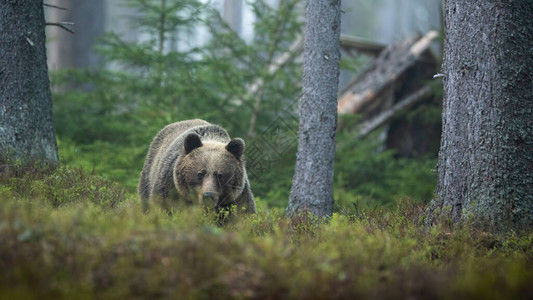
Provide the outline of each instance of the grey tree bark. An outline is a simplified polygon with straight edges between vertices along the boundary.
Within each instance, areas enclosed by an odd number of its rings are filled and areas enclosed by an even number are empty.
[[[340,52],[340,0],[323,1],[319,0],[307,0],[305,16],[306,20],[305,28],[304,57],[302,89],[302,96],[300,100],[299,117],[298,151],[295,171],[288,209],[289,215],[308,212],[320,217],[332,214],[334,201],[333,194],[333,183],[336,125],[337,127],[337,104]]]
[[[443,132],[438,167],[438,181],[435,198],[430,205],[428,219],[430,223],[444,217],[456,223],[471,219],[477,227],[498,232],[533,226],[533,30],[533,0],[499,0],[491,1],[447,0],[445,4],[445,36],[443,69],[444,85]]]
[[[45,37],[45,24],[42,0],[27,0],[23,1],[0,1],[0,154],[13,155],[23,159],[48,161],[58,163],[58,153],[52,117],[52,105],[49,81],[46,62]]]

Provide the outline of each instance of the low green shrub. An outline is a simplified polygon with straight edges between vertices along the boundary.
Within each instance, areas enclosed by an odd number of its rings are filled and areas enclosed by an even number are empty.
[[[362,298],[396,299],[413,298],[448,299],[456,298],[511,299],[528,298],[533,292],[533,233],[488,234],[465,227],[450,229],[444,223],[427,229],[423,224],[424,206],[406,198],[397,203],[397,210],[357,207],[351,212],[335,213],[328,222],[317,222],[304,218],[286,218],[282,209],[270,208],[259,198],[259,213],[255,216],[242,217],[220,228],[212,216],[207,215],[198,207],[189,207],[177,212],[171,218],[155,207],[144,215],[138,198],[117,188],[111,183],[76,169],[60,169],[36,179],[23,176],[1,181],[0,189],[0,296],[7,298],[54,298],[148,299],[159,298],[199,299],[269,298],[284,299]],[[115,192],[97,192],[104,186]],[[61,194],[59,206],[54,198]]]
[[[30,171],[26,170],[26,175],[20,176],[15,176],[8,178],[4,177],[0,182],[0,190],[4,193],[6,198],[23,199],[31,199],[50,204],[54,207],[62,206],[80,202],[91,202],[103,208],[112,208],[126,199],[126,190],[119,184],[99,176],[88,174],[81,168],[74,169],[61,167],[53,170],[47,169],[38,170],[34,169]]]

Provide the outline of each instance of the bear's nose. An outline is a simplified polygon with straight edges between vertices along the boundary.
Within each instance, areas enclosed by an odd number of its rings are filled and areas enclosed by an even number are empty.
[[[216,198],[215,193],[211,192],[205,192],[203,195],[203,199],[205,200],[209,200],[208,199],[212,201],[212,202],[216,202]]]

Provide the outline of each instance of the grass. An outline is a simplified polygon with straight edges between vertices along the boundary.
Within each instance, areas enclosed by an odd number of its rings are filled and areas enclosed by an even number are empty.
[[[356,206],[355,212],[335,214],[328,222],[315,222],[308,218],[286,218],[282,209],[268,209],[260,199],[258,215],[239,219],[221,228],[200,209],[192,207],[176,213],[171,218],[157,208],[144,215],[136,195],[128,194],[117,184],[79,170],[59,169],[54,172],[42,173],[37,172],[0,177],[0,299],[39,299],[139,299],[143,298],[204,299],[252,298],[281,299],[366,298],[391,299],[419,298],[442,299],[506,299],[529,298],[533,293],[533,233],[495,235],[466,228],[450,228],[444,224],[429,228],[422,226],[424,208],[413,204],[406,198],[399,202],[397,210],[363,209]]]

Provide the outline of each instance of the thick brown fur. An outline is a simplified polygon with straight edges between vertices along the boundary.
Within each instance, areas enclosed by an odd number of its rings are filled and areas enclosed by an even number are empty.
[[[169,124],[159,132],[151,143],[139,181],[138,191],[146,211],[152,203],[157,203],[169,213],[180,203],[191,204],[195,202],[216,208],[218,210],[228,208],[235,204],[237,211],[244,211],[248,213],[256,213],[256,207],[247,176],[243,157],[244,141],[239,138],[230,139],[229,135],[222,127],[211,124],[203,120],[196,119]]]

